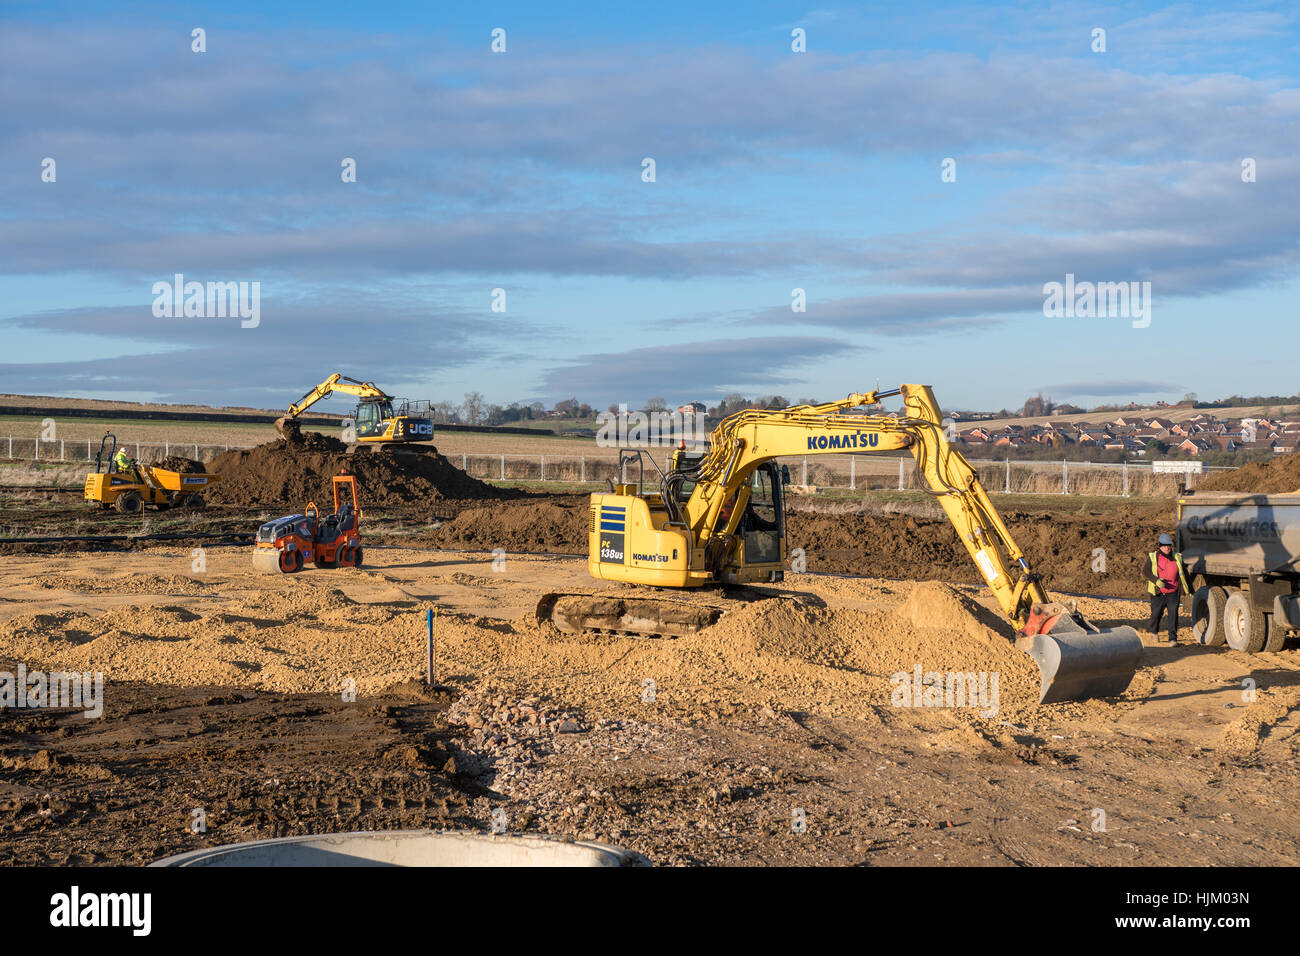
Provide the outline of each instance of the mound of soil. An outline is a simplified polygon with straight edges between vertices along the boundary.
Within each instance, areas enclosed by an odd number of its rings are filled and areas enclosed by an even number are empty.
[[[471,550],[490,550],[500,547],[508,551],[586,553],[589,524],[589,506],[587,498],[581,497],[573,502],[518,502],[491,507],[469,508],[463,510],[439,529],[436,538],[437,546]]]
[[[429,446],[399,451],[388,449],[362,449],[348,456],[344,442],[318,433],[307,433],[297,440],[278,439],[249,450],[224,452],[215,459],[210,468],[222,478],[207,496],[214,503],[303,507],[311,499],[323,507],[332,502],[332,477],[345,469],[357,477],[362,508],[371,505],[393,506],[415,504],[441,499],[471,499],[515,497],[520,493],[498,488],[470,477]]]
[[[788,548],[804,548],[808,570],[899,579],[931,579],[980,584],[983,580],[949,521],[892,514],[824,514],[795,509],[787,514]],[[1131,596],[1143,593],[1141,567],[1159,532],[1172,530],[1173,514],[1162,507],[1134,505],[1131,511],[1117,515],[1103,515],[1004,513],[1010,531],[1048,588],[1072,592]]]
[[[810,607],[787,601],[757,601],[728,612],[717,624],[688,641],[678,640],[681,650],[702,650],[713,668],[719,660],[735,666],[749,665],[765,671],[761,684],[768,693],[793,692],[814,679],[826,697],[840,696],[878,705],[887,704],[900,674],[912,675],[918,666],[925,672],[998,673],[1003,704],[1021,708],[1035,708],[1039,689],[1038,673],[1029,657],[1017,650],[1007,636],[994,629],[1010,630],[966,595],[943,583],[919,583],[903,604],[884,612]]]
[[[1217,473],[1197,482],[1195,490],[1230,491],[1257,494],[1284,494],[1300,491],[1300,454],[1282,454],[1270,460],[1251,463],[1229,471]]]
[[[205,466],[200,462],[180,456],[172,455],[163,459],[159,464],[160,468],[184,474],[201,474],[205,472]]]

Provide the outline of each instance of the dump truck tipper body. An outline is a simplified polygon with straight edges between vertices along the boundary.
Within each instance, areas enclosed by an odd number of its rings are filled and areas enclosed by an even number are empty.
[[[1194,633],[1202,643],[1216,645],[1224,643],[1247,652],[1280,649],[1287,636],[1300,628],[1300,494],[1254,495],[1235,493],[1188,493],[1178,500],[1178,547],[1194,586],[1192,609]]]

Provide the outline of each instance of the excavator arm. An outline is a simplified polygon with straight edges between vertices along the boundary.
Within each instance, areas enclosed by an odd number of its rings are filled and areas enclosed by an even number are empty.
[[[1098,629],[1071,608],[1052,602],[970,465],[947,439],[940,409],[928,385],[904,385],[893,391],[858,393],[837,402],[775,410],[748,410],[726,418],[711,434],[709,452],[689,471],[672,471],[665,479],[660,497],[671,518],[689,530],[692,543],[718,562],[719,556],[736,554],[735,536],[748,496],[753,471],[776,457],[873,452],[908,449],[915,458],[921,478],[950,521],[1008,620],[1017,628],[1018,645],[1038,662],[1043,676],[1042,701],[1120,694],[1130,681],[1141,655],[1141,642],[1133,628]],[[893,394],[904,397],[901,415],[853,414],[848,410],[873,405]],[[676,485],[686,479],[696,483],[685,505],[677,503]],[[721,520],[728,501],[732,509],[725,521]]]
[[[391,397],[372,383],[360,381],[343,376],[339,373],[335,373],[307,393],[296,403],[289,405],[286,415],[276,420],[275,427],[278,433],[287,438],[297,436],[300,430],[296,418],[317,402],[327,397],[334,392],[349,394],[364,399],[374,399],[380,401],[391,401]]]

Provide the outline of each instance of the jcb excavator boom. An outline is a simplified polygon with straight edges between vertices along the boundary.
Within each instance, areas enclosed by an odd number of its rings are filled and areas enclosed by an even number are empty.
[[[588,566],[593,577],[655,586],[681,588],[782,580],[785,555],[784,509],[777,457],[907,450],[915,457],[924,485],[938,501],[1017,634],[1017,646],[1034,657],[1042,673],[1042,702],[1119,694],[1129,684],[1141,655],[1141,642],[1132,627],[1100,631],[1073,610],[1052,602],[991,502],[972,467],[948,442],[937,403],[929,386],[904,385],[895,390],[854,394],[841,401],[776,410],[745,410],[727,418],[711,433],[708,451],[696,459],[679,450],[657,493],[621,484],[610,494],[593,494]],[[898,416],[848,413],[893,395],[903,396],[904,408]],[[568,620],[581,620],[570,602]]]

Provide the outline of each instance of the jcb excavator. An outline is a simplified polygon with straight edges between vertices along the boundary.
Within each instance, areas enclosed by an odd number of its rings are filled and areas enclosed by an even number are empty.
[[[370,382],[363,382],[334,373],[288,408],[286,415],[276,420],[275,429],[285,439],[295,440],[301,436],[300,424],[296,419],[304,411],[317,402],[335,392],[353,395],[361,399],[353,412],[357,442],[366,445],[396,444],[431,441],[434,433],[432,418],[411,413],[418,410],[406,401],[395,409],[395,399]]]
[[[929,385],[902,385],[898,389],[854,394],[841,401],[776,410],[746,410],[724,419],[711,434],[707,451],[695,456],[677,450],[654,491],[643,491],[640,484],[620,483],[609,492],[592,494],[588,568],[594,578],[664,588],[696,588],[783,580],[786,544],[782,487],[777,457],[909,449],[929,492],[934,495],[1017,633],[1016,645],[1035,659],[1041,673],[1041,703],[1121,694],[1130,683],[1142,654],[1142,643],[1133,627],[1098,629],[1073,608],[1052,601],[1001,519],[969,463],[947,441],[939,408]],[[547,594],[538,604],[537,617],[567,631],[606,630],[658,635],[685,635],[714,623],[725,608],[672,599],[624,597],[614,594]],[[902,394],[904,406],[899,416],[845,413]]]

